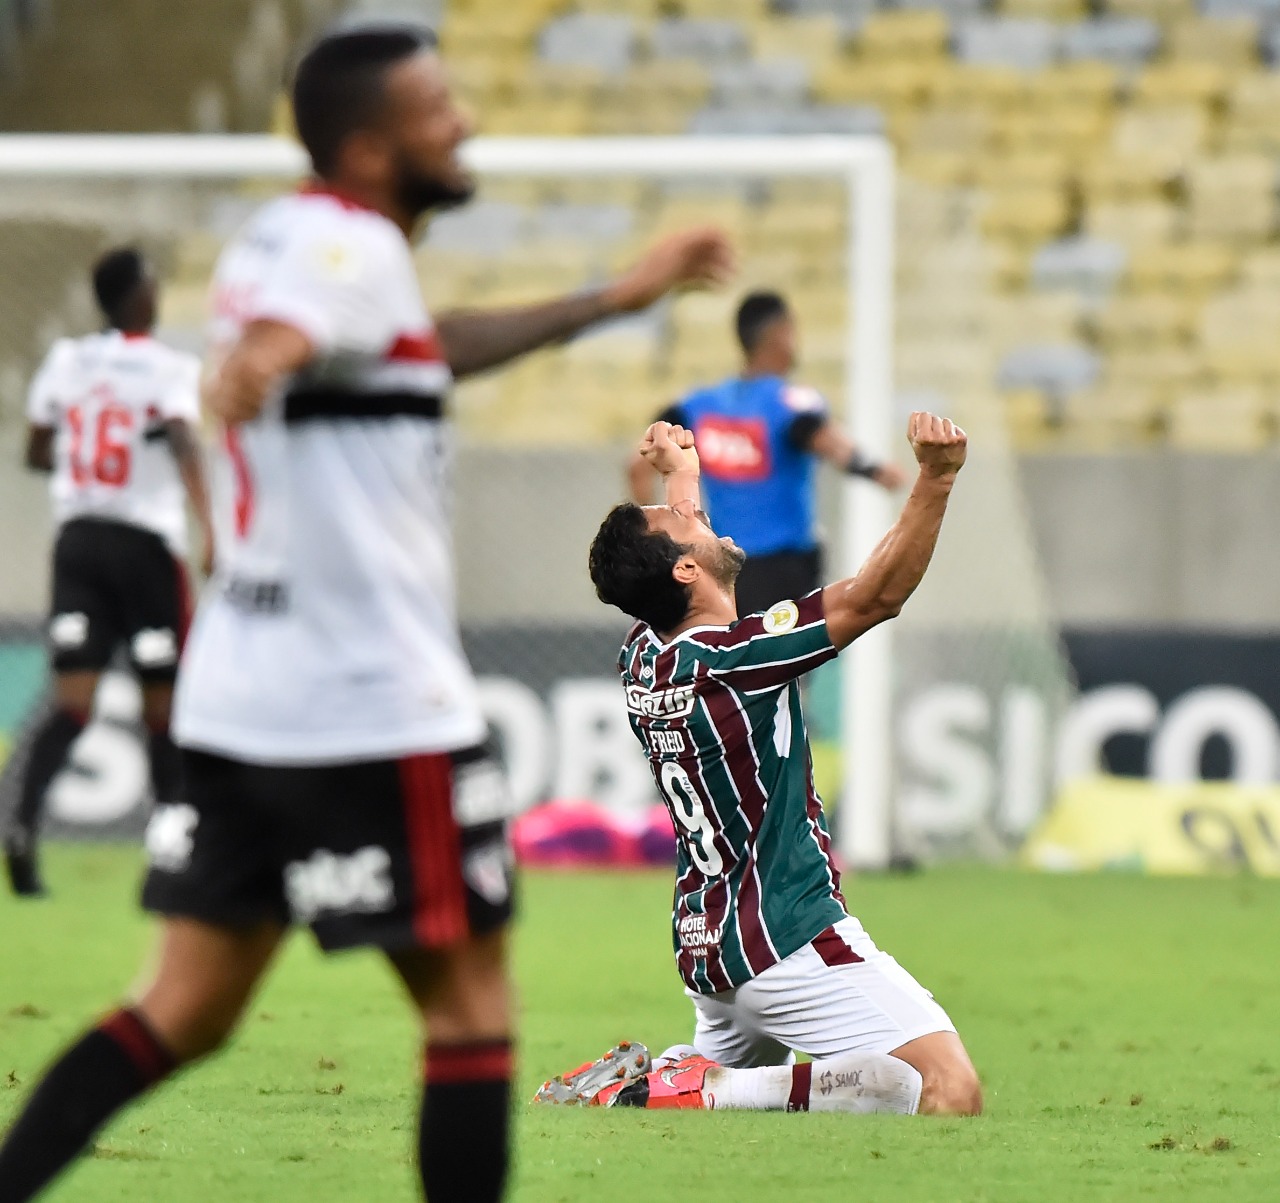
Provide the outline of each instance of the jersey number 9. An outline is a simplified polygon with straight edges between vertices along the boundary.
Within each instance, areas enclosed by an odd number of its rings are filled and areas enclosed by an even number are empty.
[[[719,876],[723,869],[723,858],[714,844],[714,831],[701,801],[688,774],[677,761],[663,762],[660,772],[661,788],[676,819],[685,832],[685,841],[694,864],[705,877]]]

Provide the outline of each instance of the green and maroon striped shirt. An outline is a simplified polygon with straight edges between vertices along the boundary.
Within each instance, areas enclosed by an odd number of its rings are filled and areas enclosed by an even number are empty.
[[[837,655],[826,628],[821,589],[725,627],[692,627],[665,645],[645,623],[634,624],[618,658],[631,724],[649,759],[651,770],[677,827],[678,857],[673,916],[673,941],[679,972],[692,991],[711,994],[739,986],[804,946],[846,914],[821,803],[814,786],[811,759],[800,703],[799,677]]]

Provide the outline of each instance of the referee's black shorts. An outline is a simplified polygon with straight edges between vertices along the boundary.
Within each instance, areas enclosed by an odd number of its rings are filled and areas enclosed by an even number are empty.
[[[58,533],[53,558],[52,604],[48,633],[55,672],[104,671],[119,647],[125,647],[134,670],[143,681],[173,681],[191,614],[190,592],[186,568],[157,533],[124,522],[88,517],[68,520]]]
[[[738,578],[735,591],[739,617],[767,610],[779,601],[799,598],[811,592],[821,584],[822,564],[822,551],[817,547],[804,551],[787,551],[760,556],[749,556]]]

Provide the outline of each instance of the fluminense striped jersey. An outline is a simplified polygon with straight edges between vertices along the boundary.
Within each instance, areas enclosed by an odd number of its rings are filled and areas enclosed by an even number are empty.
[[[631,724],[648,755],[656,783],[674,819],[679,838],[672,938],[678,969],[687,986],[698,993],[717,993],[743,984],[804,946],[846,913],[821,804],[814,786],[810,753],[800,704],[799,677],[835,656],[825,621],[821,589],[797,601],[786,601],[725,627],[692,627],[665,645],[644,622],[632,626],[619,659]]]

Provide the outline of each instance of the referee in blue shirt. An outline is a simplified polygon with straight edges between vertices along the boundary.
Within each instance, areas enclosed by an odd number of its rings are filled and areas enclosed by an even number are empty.
[[[739,616],[765,610],[779,600],[802,596],[821,585],[822,561],[815,512],[814,462],[819,458],[846,473],[865,477],[888,489],[901,488],[906,478],[897,464],[869,459],[831,418],[826,400],[814,389],[787,383],[797,358],[797,324],[783,297],[773,292],[753,292],[743,300],[736,314],[736,333],[745,358],[741,373],[713,386],[694,390],[657,417],[693,430],[701,463],[701,481],[707,508],[718,534],[730,536],[749,556],[735,588]],[[655,476],[638,452],[628,466],[632,495],[638,504],[652,504]]]

